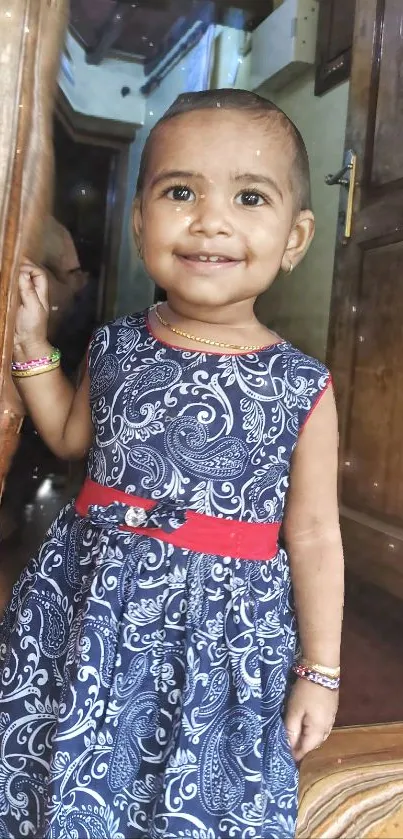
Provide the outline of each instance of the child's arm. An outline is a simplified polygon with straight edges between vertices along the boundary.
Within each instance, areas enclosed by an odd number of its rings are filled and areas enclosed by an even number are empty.
[[[46,444],[58,457],[66,459],[82,458],[87,453],[92,441],[93,429],[91,418],[89,400],[89,379],[87,371],[80,386],[77,391],[58,368],[52,371],[26,378],[15,378],[18,389],[37,430]],[[47,298],[47,282],[45,273],[30,262],[25,262],[21,269],[19,284],[21,301],[17,314],[14,341],[14,359],[21,362],[50,355],[52,348],[46,338],[49,310]]]
[[[301,434],[292,459],[290,487],[284,523],[284,534],[289,554],[302,653],[311,662],[330,667],[339,666],[344,584],[343,555],[339,523],[337,493],[338,431],[333,389],[329,386],[314,410]],[[333,724],[338,702],[337,694],[323,687],[298,679],[288,703],[286,723],[296,759],[300,760],[307,752],[316,747],[326,738]]]

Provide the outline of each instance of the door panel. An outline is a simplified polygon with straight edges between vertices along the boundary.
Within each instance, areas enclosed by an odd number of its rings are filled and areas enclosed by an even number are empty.
[[[401,0],[388,0],[385,5],[385,10],[383,20],[383,28],[378,93],[376,111],[375,137],[372,172],[372,184],[387,184],[403,177],[403,143],[395,141],[403,136],[403,59],[402,22],[402,5]]]
[[[363,255],[360,296],[355,327],[355,348],[354,371],[344,475],[344,501],[350,506],[359,505],[363,511],[399,516],[399,509],[394,503],[395,492],[390,493],[391,481],[395,491],[403,482],[403,475],[396,466],[396,457],[403,448],[403,423],[399,417],[399,390],[402,391],[403,368],[399,367],[399,358],[395,358],[396,348],[403,345],[403,243],[367,249]]]
[[[334,377],[340,417],[340,491],[347,566],[363,578],[403,598],[403,144],[403,4],[398,0],[357,0],[346,146],[357,154],[357,173],[351,240],[337,246],[331,310],[328,361]]]

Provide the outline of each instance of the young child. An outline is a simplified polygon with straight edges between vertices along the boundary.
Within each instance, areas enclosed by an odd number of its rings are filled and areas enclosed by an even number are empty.
[[[89,450],[88,477],[75,503],[68,503],[51,527],[40,551],[16,585],[2,625],[0,816],[0,836],[95,839],[242,839],[283,839],[294,836],[297,811],[297,766],[305,754],[323,743],[332,728],[337,706],[343,585],[342,556],[336,495],[337,423],[330,377],[326,368],[259,324],[253,313],[256,297],[271,285],[280,269],[288,273],[302,260],[314,233],[306,150],[296,127],[274,105],[247,91],[221,90],[181,96],[152,131],[144,149],[134,209],[134,233],[148,273],[167,294],[167,302],[142,314],[122,318],[95,331],[88,353],[88,371],[76,394],[60,371],[58,354],[45,342],[48,308],[44,273],[29,262],[22,266],[12,372],[42,439],[62,458],[80,457]],[[297,622],[302,657],[297,650]]]

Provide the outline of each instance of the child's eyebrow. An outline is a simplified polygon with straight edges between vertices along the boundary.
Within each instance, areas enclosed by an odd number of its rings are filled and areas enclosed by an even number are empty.
[[[178,179],[203,178],[202,174],[197,172],[180,170],[163,170],[157,174],[151,179],[150,186],[153,187],[158,184],[164,181],[169,180]]]
[[[278,196],[282,202],[284,199],[283,194],[279,186],[274,179],[268,176],[258,173],[238,173],[234,178],[235,181],[240,181],[257,184],[262,183],[269,186]]]

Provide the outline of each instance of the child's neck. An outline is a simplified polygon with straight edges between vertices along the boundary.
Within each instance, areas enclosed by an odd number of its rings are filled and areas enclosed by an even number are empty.
[[[217,307],[213,307],[194,306],[186,302],[168,297],[166,308],[166,314],[178,323],[181,321],[188,324],[192,323],[200,328],[212,326],[230,329],[249,329],[254,327],[258,322],[254,312],[254,300],[246,301],[229,306]]]
[[[186,348],[200,348],[200,338],[209,342],[219,341],[221,346],[226,346],[234,348],[249,347],[264,347],[281,340],[278,335],[261,324],[256,317],[253,310],[253,301],[249,305],[241,304],[212,309],[192,306],[169,298],[167,303],[160,306],[160,314],[163,318],[162,326],[157,314],[154,321],[152,317],[151,322],[156,337],[168,342],[172,337],[169,330],[174,331],[179,330],[180,340],[180,345]]]

